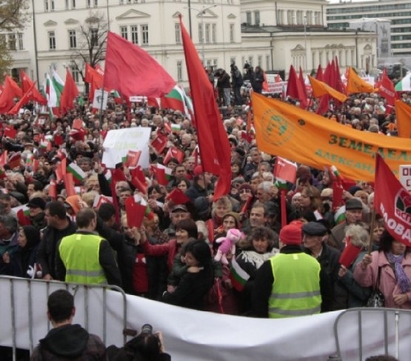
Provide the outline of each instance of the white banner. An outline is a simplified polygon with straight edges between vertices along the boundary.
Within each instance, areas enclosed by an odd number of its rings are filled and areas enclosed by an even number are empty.
[[[102,92],[102,89],[98,89],[96,90],[95,90],[93,102],[93,108],[100,110],[106,110],[108,97],[108,92],[106,91]]]
[[[163,331],[166,350],[174,360],[185,361],[225,361],[274,360],[289,361],[293,360],[324,361],[337,350],[334,334],[334,323],[341,311],[311,316],[274,320],[249,318],[223,315],[186,309],[132,296],[127,296],[128,317],[126,327],[140,331],[143,324],[148,323],[154,327],[154,331]],[[47,295],[56,289],[66,287],[64,283],[53,282],[33,281],[31,288],[27,287],[31,281],[19,279],[12,282],[6,277],[0,277],[0,346],[12,346],[12,336],[15,332],[18,347],[29,349],[31,344],[29,329],[33,329],[32,340],[34,346],[46,335],[50,327],[46,315]],[[103,294],[97,289],[90,288],[87,297],[81,289],[75,293],[76,314],[74,322],[82,325],[91,332],[100,336],[107,345],[115,344],[121,347],[123,339],[123,299],[119,292],[110,291],[106,292],[106,307],[103,309]],[[362,326],[363,358],[384,353],[384,313],[377,309],[368,309],[361,317]],[[358,313],[349,313],[343,314],[337,328],[343,360],[359,360],[359,348]],[[407,360],[411,351],[410,334],[410,310],[400,316],[399,331],[400,359]],[[395,334],[394,311],[389,311],[387,321],[388,353],[395,355]],[[16,327],[13,333],[12,317],[15,313]],[[74,294],[71,284],[67,289]],[[11,294],[14,295],[13,308]],[[30,319],[30,309],[32,309],[32,319]],[[88,307],[89,316],[85,316]],[[104,324],[104,313],[107,319]]]
[[[149,168],[149,148],[148,146],[151,132],[151,128],[147,127],[139,127],[137,128],[131,128],[112,130],[108,132],[103,144],[104,151],[103,155],[102,162],[108,168],[115,168],[115,165],[121,162],[123,158],[127,156],[129,150],[139,150],[142,152],[138,163],[143,169]]]

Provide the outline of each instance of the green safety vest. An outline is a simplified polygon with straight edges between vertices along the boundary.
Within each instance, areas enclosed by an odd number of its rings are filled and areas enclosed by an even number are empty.
[[[280,318],[301,316],[319,313],[321,309],[320,274],[321,267],[318,261],[311,256],[304,253],[295,253],[291,254],[279,254],[270,259],[274,280],[269,301],[269,318]]]
[[[77,233],[64,237],[61,242],[59,248],[60,257],[66,268],[66,274],[65,281],[68,282],[88,284],[107,284],[107,280],[103,269],[100,264],[99,257],[100,244],[104,239],[97,235],[89,234],[82,234]]]

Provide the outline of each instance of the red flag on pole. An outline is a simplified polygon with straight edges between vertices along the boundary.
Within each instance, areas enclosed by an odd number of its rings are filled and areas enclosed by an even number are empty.
[[[33,89],[35,84],[34,81],[29,89],[23,96],[15,105],[7,114],[18,114],[22,106],[26,105],[32,97],[33,91]]]
[[[198,141],[202,166],[205,172],[209,172],[219,176],[214,195],[215,200],[229,193],[231,189],[231,154],[227,134],[223,125],[217,104],[214,97],[214,90],[207,76],[197,51],[191,39],[184,26],[180,15],[180,25],[187,68],[197,127]]]
[[[32,85],[36,83],[32,81],[23,70],[20,70],[20,80],[21,78],[22,89],[23,93],[27,93],[28,91],[32,86]],[[34,100],[34,101],[43,105],[47,105],[47,99],[40,93],[38,89],[34,86],[32,89],[30,100]]]
[[[0,96],[0,113],[6,113],[13,108],[15,104],[14,99],[15,98],[20,98],[23,96],[23,92],[10,76],[6,75],[4,89]]]
[[[150,97],[160,97],[170,92],[176,83],[163,67],[143,49],[112,32],[108,32],[105,64],[104,88],[115,89],[122,95],[128,97],[138,95]]]
[[[385,227],[392,236],[398,241],[408,246],[411,246],[411,196],[408,191],[404,188],[387,165],[381,156],[377,152],[376,157],[375,188],[374,208],[384,219]]]
[[[387,113],[391,113],[395,104],[395,102],[397,98],[397,94],[393,83],[388,77],[386,71],[386,69],[384,68],[381,80],[376,84],[376,88],[378,88],[378,94],[386,99],[387,99]]]
[[[74,100],[79,94],[79,93],[78,89],[70,72],[68,68],[66,70],[66,78],[64,87],[61,95],[60,104],[60,109],[62,113],[66,113],[69,110],[74,108]]]

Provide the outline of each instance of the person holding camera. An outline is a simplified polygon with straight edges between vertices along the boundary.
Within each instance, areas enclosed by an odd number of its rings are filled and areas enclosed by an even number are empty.
[[[140,334],[126,343],[124,347],[120,348],[113,345],[107,348],[107,357],[108,361],[171,361],[171,356],[165,352],[165,349],[162,334],[161,332],[153,333],[153,328],[149,323],[142,326]]]

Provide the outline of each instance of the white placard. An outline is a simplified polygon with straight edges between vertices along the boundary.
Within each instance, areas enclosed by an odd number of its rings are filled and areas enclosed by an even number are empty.
[[[400,181],[403,186],[403,187],[407,189],[407,191],[411,191],[411,165],[400,165],[400,170],[399,168],[400,174]]]
[[[93,108],[100,110],[106,110],[107,105],[108,93],[109,92],[104,91],[102,94],[102,89],[97,89],[99,90],[95,90],[93,102]]]
[[[149,148],[148,146],[151,132],[151,128],[147,127],[139,127],[137,128],[131,128],[112,130],[108,132],[103,144],[104,151],[103,155],[102,162],[108,168],[115,168],[115,165],[122,162],[123,157],[127,156],[129,150],[139,150],[142,152],[138,163],[143,169],[149,168]]]

